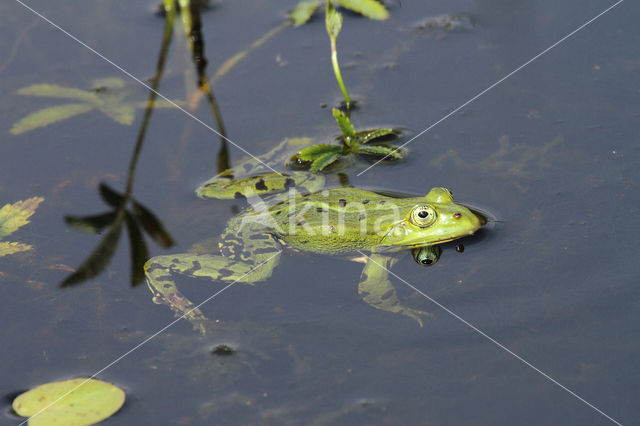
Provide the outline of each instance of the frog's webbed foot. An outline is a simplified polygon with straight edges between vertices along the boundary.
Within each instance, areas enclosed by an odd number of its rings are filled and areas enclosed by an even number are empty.
[[[183,317],[193,325],[194,329],[200,331],[201,334],[206,334],[206,329],[205,325],[207,319],[198,307],[182,294],[178,289],[169,270],[162,265],[163,255],[149,260],[145,265],[146,281],[149,288],[153,295],[153,302],[156,304],[164,304],[171,308],[174,312],[176,317]]]
[[[268,278],[277,264],[279,259],[278,255],[271,254],[267,259],[256,265],[251,263],[234,260],[222,256],[190,254],[157,256],[151,259],[144,266],[148,287],[154,295],[153,299],[154,303],[167,305],[174,311],[177,317],[183,317],[193,325],[195,330],[199,330],[202,334],[206,334],[208,319],[195,304],[185,297],[176,286],[172,274],[179,273],[198,278],[208,278],[214,281],[254,283]],[[266,255],[258,255],[257,259]]]
[[[423,327],[422,317],[427,316],[432,316],[431,313],[402,305],[399,300],[395,289],[389,279],[387,270],[395,260],[389,257],[372,253],[362,273],[358,289],[359,294],[367,304],[375,308],[394,313],[399,313],[416,320],[420,327]]]

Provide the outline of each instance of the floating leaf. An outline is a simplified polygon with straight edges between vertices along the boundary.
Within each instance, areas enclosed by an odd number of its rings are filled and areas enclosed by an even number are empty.
[[[350,122],[349,118],[341,111],[335,108],[332,109],[333,115],[336,120],[341,131],[346,145],[350,146],[353,140],[357,139],[356,133],[353,126]]]
[[[396,131],[392,129],[388,128],[380,128],[378,129],[374,129],[357,132],[356,136],[360,144],[364,144],[369,142],[375,139],[390,135],[396,135]]]
[[[131,265],[131,283],[134,286],[143,282],[145,276],[144,265],[149,257],[147,247],[143,236],[136,222],[129,212],[125,212],[132,260]]]
[[[87,280],[99,274],[104,269],[111,259],[114,253],[120,236],[122,226],[122,220],[117,220],[105,235],[100,243],[92,252],[82,265],[72,274],[61,283],[61,287],[71,286]]]
[[[342,24],[342,14],[336,11],[334,6],[332,2],[328,0],[326,5],[325,20],[326,28],[329,35],[331,39],[335,42],[341,30]]]
[[[10,131],[12,134],[16,135],[41,127],[60,121],[64,120],[77,115],[88,112],[94,109],[94,105],[88,104],[65,104],[42,109],[28,115],[17,122],[13,125]]]
[[[315,159],[310,166],[310,171],[320,171],[322,170],[337,160],[341,155],[339,152],[328,152],[319,155]]]
[[[44,199],[43,197],[34,197],[11,204],[7,204],[0,209],[0,238],[8,235],[14,232],[21,227],[29,223],[28,219],[32,216],[39,205]]]
[[[303,0],[298,3],[293,11],[290,12],[290,17],[293,22],[295,27],[301,26],[308,21],[320,5],[320,0]]]
[[[116,212],[109,212],[102,214],[82,217],[70,216],[65,216],[65,221],[68,225],[81,232],[93,234],[99,234],[103,229],[112,224],[116,216]]]
[[[14,399],[12,406],[17,414],[24,417],[31,417],[28,422],[29,426],[65,425],[72,426],[89,425],[97,423],[111,416],[119,410],[125,401],[125,392],[114,385],[95,379],[76,378],[69,380],[44,384],[26,392]]]
[[[165,248],[169,248],[175,244],[172,238],[166,230],[158,218],[149,210],[134,200],[133,201],[133,213],[142,226],[145,231],[150,235],[152,239]]]
[[[19,252],[27,251],[32,249],[33,247],[27,244],[16,242],[0,242],[0,257],[1,257]]]
[[[123,196],[111,188],[105,183],[101,182],[99,185],[99,193],[102,199],[108,204],[115,208],[118,208],[126,201]]]
[[[385,157],[389,160],[400,160],[404,158],[403,152],[401,149],[389,146],[383,145],[362,145],[358,147],[357,152],[360,154],[371,155],[379,157]]]
[[[384,20],[388,18],[389,14],[385,7],[382,4],[375,0],[333,0],[340,6],[361,14],[371,19]]]
[[[342,151],[342,149],[340,146],[324,144],[318,144],[316,145],[312,145],[303,149],[298,152],[297,157],[301,160],[306,162],[315,160],[318,156],[327,153],[338,153]]]
[[[50,84],[35,84],[19,89],[16,93],[26,96],[31,96],[80,100],[95,104],[99,103],[99,99],[94,93],[81,89]]]

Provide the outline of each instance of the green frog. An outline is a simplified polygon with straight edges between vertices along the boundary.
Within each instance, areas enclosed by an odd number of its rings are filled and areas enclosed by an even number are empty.
[[[247,159],[201,185],[196,192],[199,197],[221,199],[246,198],[250,206],[230,219],[213,253],[191,253],[157,256],[145,263],[147,283],[154,296],[154,302],[168,305],[180,316],[184,315],[201,333],[206,333],[207,318],[194,304],[181,294],[172,277],[174,273],[230,283],[237,282],[252,284],[268,279],[277,265],[283,248],[314,253],[340,256],[365,263],[358,286],[358,292],[364,302],[377,309],[411,317],[422,327],[422,318],[430,313],[402,305],[387,274],[397,259],[392,254],[401,250],[413,250],[414,259],[420,264],[429,265],[438,261],[441,252],[439,244],[470,235],[484,225],[483,220],[468,208],[454,202],[451,191],[437,186],[421,197],[397,198],[348,186],[325,189],[325,174],[294,171],[280,174],[265,170],[262,165],[276,164],[284,152],[307,141],[303,140],[286,140],[268,154],[256,159]]]

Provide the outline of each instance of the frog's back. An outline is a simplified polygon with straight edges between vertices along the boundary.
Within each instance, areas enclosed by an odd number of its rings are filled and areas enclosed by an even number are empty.
[[[372,250],[380,245],[389,223],[399,219],[399,213],[403,208],[397,204],[414,204],[414,200],[395,199],[368,191],[352,188],[340,188],[301,195],[291,200],[272,207],[269,211],[279,225],[279,236],[286,244],[299,249],[320,253],[335,254],[346,253],[361,250]]]

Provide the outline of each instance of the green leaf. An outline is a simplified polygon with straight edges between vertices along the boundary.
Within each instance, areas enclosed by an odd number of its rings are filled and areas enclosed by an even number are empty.
[[[348,117],[341,111],[333,107],[332,113],[341,131],[344,141],[347,146],[351,146],[352,142],[357,140],[356,134],[355,130]]]
[[[138,225],[130,213],[126,212],[126,222],[130,244],[131,256],[131,279],[132,287],[143,282],[145,276],[144,265],[149,257],[147,247],[143,236]]]
[[[19,415],[25,417],[31,417],[28,422],[29,426],[68,425],[89,425],[97,423],[111,416],[119,410],[125,401],[125,392],[114,385],[94,379],[77,378],[58,382],[53,382],[41,385],[20,395],[14,399],[12,406],[14,411]]]
[[[46,126],[53,123],[64,120],[77,115],[91,111],[95,107],[90,104],[65,104],[42,109],[28,115],[17,122],[13,125],[10,131],[12,134],[17,135],[37,128]]]
[[[99,91],[106,88],[109,89],[118,89],[124,87],[124,81],[119,77],[106,77],[102,78],[97,78],[92,80],[93,91]]]
[[[334,145],[322,144],[318,144],[316,145],[312,145],[301,150],[297,153],[297,157],[301,160],[307,162],[315,160],[319,156],[328,153],[339,153],[342,151],[342,147]]]
[[[392,129],[388,128],[381,128],[377,129],[373,129],[357,132],[357,139],[359,143],[364,144],[376,139],[393,134],[394,136],[397,132]]]
[[[0,210],[0,238],[4,237],[11,234],[21,227],[29,223],[28,219],[32,216],[39,205],[44,199],[43,197],[34,197],[11,204],[4,205]]]
[[[389,14],[385,7],[382,4],[375,0],[333,0],[340,6],[361,14],[371,19],[384,20],[388,18]]]
[[[175,243],[160,221],[152,212],[142,205],[134,200],[132,201],[133,207],[133,214],[142,226],[145,231],[150,235],[153,240],[164,248],[168,248],[174,245]]]
[[[78,231],[91,234],[99,234],[103,229],[112,224],[116,216],[116,212],[110,212],[102,214],[82,217],[70,216],[65,216],[65,222]]]
[[[178,99],[174,99],[169,101],[162,99],[156,99],[154,102],[153,109],[176,108],[176,105],[180,107],[188,107],[188,103],[184,101]],[[148,107],[149,101],[138,101],[131,103],[135,108],[139,108],[143,109]]]
[[[331,0],[327,0],[326,6],[325,21],[327,32],[334,43],[337,38],[339,33],[340,33],[342,25],[342,14],[336,10]]]
[[[112,258],[118,243],[122,227],[122,220],[117,220],[105,235],[102,240],[78,269],[61,283],[61,287],[65,287],[75,285],[94,277],[104,270]]]
[[[326,153],[318,155],[312,163],[309,171],[320,171],[322,170],[337,160],[341,155],[340,153],[332,152],[326,152]]]
[[[400,160],[404,158],[404,150],[394,147],[383,145],[360,145],[357,149],[356,153],[361,154],[370,155],[384,158],[388,160]]]
[[[51,84],[35,84],[19,89],[16,93],[26,96],[47,97],[51,98],[70,99],[88,102],[95,104],[100,103],[95,93],[88,91],[71,87],[68,87]]]
[[[17,242],[0,242],[0,257],[1,257],[19,252],[27,251],[33,248],[31,245]]]
[[[135,116],[135,104],[129,103],[120,103],[118,104],[106,103],[100,107],[100,111],[115,121],[120,124],[126,125],[130,125],[134,122]]]
[[[111,188],[105,183],[101,182],[99,185],[99,193],[102,199],[108,204],[115,208],[119,208],[122,204],[126,202],[125,197]]]
[[[320,5],[320,0],[301,0],[296,6],[294,10],[290,12],[290,17],[295,27],[299,27],[307,22]]]

